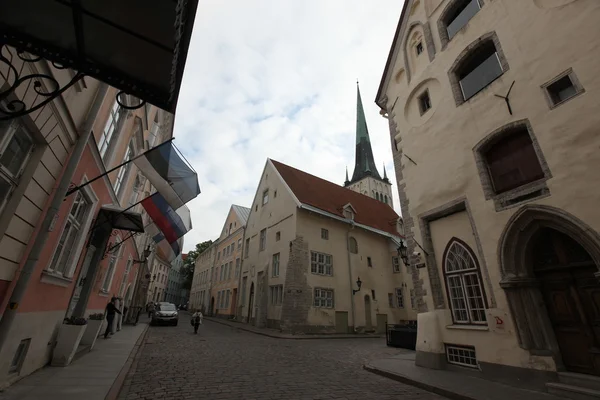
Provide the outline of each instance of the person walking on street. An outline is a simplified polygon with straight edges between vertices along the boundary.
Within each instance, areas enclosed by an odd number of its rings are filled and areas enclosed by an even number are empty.
[[[150,302],[148,305],[148,318],[151,318],[153,313],[155,309],[155,307],[154,302]]]
[[[122,314],[120,310],[115,306],[116,297],[112,297],[110,302],[107,304],[106,309],[106,313],[107,327],[104,336],[105,339],[109,338],[109,334],[112,329],[112,325],[115,317],[115,313]]]
[[[203,315],[202,314],[200,311],[196,311],[192,316],[191,323],[194,328],[194,333],[197,334],[199,326],[200,325],[202,324]]]

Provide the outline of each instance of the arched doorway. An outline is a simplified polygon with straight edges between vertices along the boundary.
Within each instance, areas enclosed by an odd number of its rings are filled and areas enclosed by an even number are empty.
[[[364,296],[365,317],[365,322],[366,320],[365,326],[365,330],[368,331],[372,331],[373,329],[372,321],[370,297],[367,295]]]
[[[254,284],[252,281],[249,294],[249,304],[248,309],[247,322],[251,324],[252,312],[254,296]]]
[[[598,267],[600,263],[600,236],[582,221],[562,210],[547,206],[532,205],[521,208],[510,220],[501,238],[498,251],[502,275],[501,287],[505,290],[520,346],[535,355],[553,356],[559,370],[600,375],[600,355],[596,349],[600,348],[600,284]]]

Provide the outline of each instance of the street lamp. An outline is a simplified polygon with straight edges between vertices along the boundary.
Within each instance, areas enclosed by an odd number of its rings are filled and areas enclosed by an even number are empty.
[[[143,255],[143,259],[141,260],[135,260],[134,259],[133,264],[138,264],[145,263],[150,255],[152,251],[150,247],[150,245],[149,244],[145,250],[144,249]]]
[[[360,291],[362,283],[362,280],[361,282],[360,277],[358,277],[356,282],[358,289],[356,290],[353,289],[352,292],[353,290],[353,295],[354,295],[359,291]]]
[[[406,246],[404,241],[401,241],[399,247],[397,248],[397,252],[398,256],[402,259],[403,263],[408,267],[409,266],[408,259],[408,249]]]

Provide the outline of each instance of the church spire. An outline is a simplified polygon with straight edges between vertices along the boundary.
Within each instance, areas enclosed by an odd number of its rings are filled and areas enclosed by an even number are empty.
[[[384,175],[383,180],[388,181],[389,181],[388,177],[387,176],[386,168],[385,167],[385,163],[383,163],[383,167]]]
[[[374,162],[374,160],[365,116],[359,88],[357,81],[357,106],[356,129],[356,143],[355,166],[351,182],[355,182],[367,176],[371,176],[377,179],[381,179]]]
[[[349,184],[348,171],[347,165],[346,167],[346,171],[345,186],[347,186]]]

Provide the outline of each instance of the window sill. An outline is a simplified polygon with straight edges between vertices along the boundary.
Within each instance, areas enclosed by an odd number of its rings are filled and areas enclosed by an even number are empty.
[[[106,291],[102,290],[98,293],[100,295],[98,296],[107,297],[109,296],[109,293]]]
[[[50,271],[44,270],[41,277],[40,281],[43,283],[49,284],[62,287],[68,287],[73,283],[73,279],[65,277],[61,274],[55,273]]]
[[[585,89],[582,89],[570,97],[561,101],[557,103],[553,103],[551,99],[550,101],[549,107],[551,111],[552,110],[568,102],[582,94],[585,93]]]
[[[447,325],[445,329],[460,330],[483,331],[489,331],[489,329],[488,325]]]
[[[495,195],[491,198],[493,199],[496,211],[501,211],[519,206],[530,201],[537,200],[550,196],[550,192],[546,184],[547,177],[537,180],[500,194]]]

